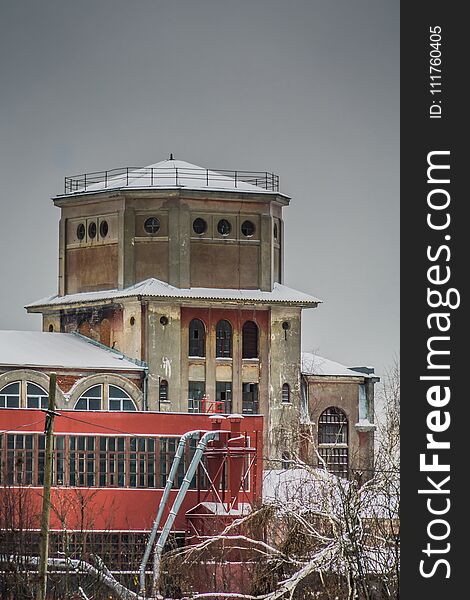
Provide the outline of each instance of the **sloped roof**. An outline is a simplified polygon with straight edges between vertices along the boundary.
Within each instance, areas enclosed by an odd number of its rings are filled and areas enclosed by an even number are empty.
[[[182,160],[168,159],[143,167],[132,167],[110,171],[108,176],[104,178],[98,173],[88,175],[88,184],[73,189],[72,194],[89,193],[94,193],[106,190],[133,189],[164,189],[185,188],[195,190],[210,190],[270,194],[278,192],[238,179],[226,175],[222,172],[217,172]],[[79,176],[77,180],[83,182]]]
[[[139,296],[161,298],[195,299],[216,300],[232,300],[249,301],[265,303],[293,303],[306,306],[314,306],[323,301],[308,294],[290,288],[276,282],[272,291],[250,290],[242,289],[206,288],[178,288],[154,278],[150,278],[142,282],[121,290],[116,289],[93,292],[84,292],[60,296],[56,295],[44,298],[27,305],[26,309],[33,309],[37,307],[50,306],[112,300]]]
[[[317,355],[310,352],[302,352],[301,365],[301,370],[304,375],[321,376],[350,377],[370,377],[370,373],[355,371],[350,369],[342,364]]]
[[[119,352],[99,346],[83,337],[72,333],[55,333],[32,331],[0,330],[0,366],[66,368],[100,370],[143,370],[144,366],[139,366]]]

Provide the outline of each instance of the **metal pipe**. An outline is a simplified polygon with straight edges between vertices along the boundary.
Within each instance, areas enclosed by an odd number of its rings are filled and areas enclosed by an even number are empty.
[[[192,479],[201,460],[208,442],[214,439],[218,439],[219,433],[226,433],[228,431],[216,430],[205,433],[200,440],[194,454],[174,502],[158,540],[155,548],[153,570],[153,596],[156,596],[157,581],[159,577],[161,558],[162,551],[181,505],[188,490]]]
[[[186,432],[181,436],[164,490],[159,506],[147,544],[144,555],[139,568],[141,594],[145,594],[145,569],[153,546],[160,521],[167,501],[175,479],[177,472],[187,441],[200,435],[200,430]]]

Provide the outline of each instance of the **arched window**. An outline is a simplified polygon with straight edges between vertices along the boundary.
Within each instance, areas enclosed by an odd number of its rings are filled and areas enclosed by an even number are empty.
[[[282,387],[282,403],[289,403],[291,402],[290,395],[290,387],[288,383],[284,383]]]
[[[189,325],[189,356],[200,357],[205,357],[205,327],[203,322],[199,319],[192,319]]]
[[[164,379],[160,381],[159,390],[159,398],[160,402],[167,402],[169,401],[168,390],[168,381]]]
[[[97,385],[87,389],[80,397],[76,403],[74,409],[77,410],[102,410],[103,386],[101,385]]]
[[[20,382],[15,382],[9,384],[0,390],[0,408],[20,408]]]
[[[136,407],[133,401],[127,393],[122,389],[118,387],[113,385],[109,385],[108,390],[108,405],[110,411],[137,411]]]
[[[318,430],[318,442],[319,454],[328,470],[340,476],[344,477],[348,477],[348,421],[344,412],[340,409],[336,407],[328,407],[320,416]]]
[[[232,327],[229,321],[225,320],[220,320],[216,326],[216,357],[228,358],[232,357]]]
[[[242,331],[242,358],[258,358],[258,328],[256,324],[252,321],[248,321],[244,323]]]
[[[26,408],[36,408],[48,409],[48,393],[44,389],[37,385],[31,382],[27,382],[26,387]]]

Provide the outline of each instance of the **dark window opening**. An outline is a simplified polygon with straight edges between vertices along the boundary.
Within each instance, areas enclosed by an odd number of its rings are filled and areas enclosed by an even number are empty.
[[[107,235],[109,230],[108,223],[106,220],[104,220],[100,222],[100,237],[105,238]]]
[[[348,478],[348,447],[340,448],[325,448],[319,447],[319,453],[325,464],[327,470],[341,477]]]
[[[102,385],[97,385],[90,388],[83,393],[76,403],[74,409],[77,410],[101,410],[102,406]]]
[[[155,234],[159,231],[160,227],[160,221],[155,217],[150,217],[145,221],[144,226],[145,231],[149,234]]]
[[[108,393],[109,411],[137,411],[136,407],[133,401],[127,393],[122,389],[118,387],[113,385],[109,385],[108,389]]]
[[[253,223],[251,221],[247,220],[245,221],[244,221],[241,227],[242,234],[246,237],[251,237],[253,236],[255,231],[255,227]]]
[[[196,234],[200,235],[206,232],[207,228],[207,224],[205,220],[201,218],[196,218],[193,223],[193,230]]]
[[[289,452],[286,452],[286,451],[282,453],[281,465],[282,469],[289,469],[291,465],[291,460]]]
[[[282,387],[282,403],[290,403],[290,388],[289,384],[285,383]]]
[[[168,381],[166,380],[162,380],[160,381],[159,390],[159,398],[160,402],[168,402]]]
[[[31,382],[27,382],[27,387],[26,404],[27,408],[44,409],[48,409],[48,393],[44,389],[37,385]]]
[[[348,422],[345,414],[341,409],[334,407],[330,407],[321,414],[319,421],[319,444],[348,444]]]
[[[231,413],[232,409],[232,382],[216,382],[216,401],[224,404],[223,412],[227,413]]]
[[[225,320],[222,320],[217,323],[216,328],[216,357],[229,358],[232,356],[232,327],[229,321]]]
[[[220,235],[225,236],[229,235],[229,234],[231,230],[231,225],[229,221],[225,219],[222,219],[218,221],[217,229]]]
[[[248,321],[243,325],[242,334],[242,358],[258,358],[258,328],[256,324],[252,321]]]
[[[258,391],[258,383],[242,383],[242,414],[258,414],[259,410]]]
[[[199,381],[189,381],[188,386],[188,412],[195,412],[197,413],[202,412],[202,400],[205,394],[205,382]]]
[[[77,229],[76,233],[77,237],[80,241],[84,239],[86,231],[85,229],[85,225],[82,223],[80,223],[77,228]]]
[[[274,223],[273,230],[274,239],[277,240],[278,238],[278,227],[276,223]]]
[[[96,237],[97,231],[97,227],[96,222],[90,222],[88,228],[88,235],[90,239],[94,239]]]
[[[192,319],[189,325],[189,356],[200,357],[205,357],[205,327],[203,322],[199,319]]]
[[[8,385],[1,390],[0,391],[0,408],[20,408],[20,382],[16,382]]]
[[[325,467],[331,472],[343,477],[348,477],[348,421],[344,412],[340,409],[336,407],[329,407],[319,416],[318,437],[319,453]]]

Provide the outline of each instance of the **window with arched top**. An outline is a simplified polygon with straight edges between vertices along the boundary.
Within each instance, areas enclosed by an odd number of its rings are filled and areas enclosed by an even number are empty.
[[[290,393],[290,387],[288,383],[284,383],[282,387],[282,403],[289,403],[291,402]]]
[[[108,407],[110,411],[135,411],[137,410],[136,406],[133,401],[128,394],[124,390],[119,387],[112,385],[108,385]]]
[[[242,358],[258,358],[258,327],[255,322],[251,321],[246,321],[243,326],[242,331]]]
[[[74,407],[75,410],[90,410],[90,411],[102,409],[103,391],[103,386],[100,384],[89,388],[83,393],[77,401]]]
[[[168,388],[168,381],[164,379],[160,381],[159,388],[159,398],[160,402],[167,402],[169,401]]]
[[[0,390],[0,408],[20,408],[20,381],[14,382],[7,385]]]
[[[227,358],[232,357],[232,327],[229,321],[225,320],[220,320],[216,326],[216,357]]]
[[[38,385],[31,382],[26,382],[26,408],[35,408],[48,409],[48,392]]]
[[[330,407],[321,413],[318,424],[318,445],[319,453],[325,467],[330,471],[342,477],[348,477],[348,421],[345,413],[339,407]]]
[[[189,325],[189,356],[200,357],[205,357],[205,327],[203,322],[199,319],[192,319]]]

